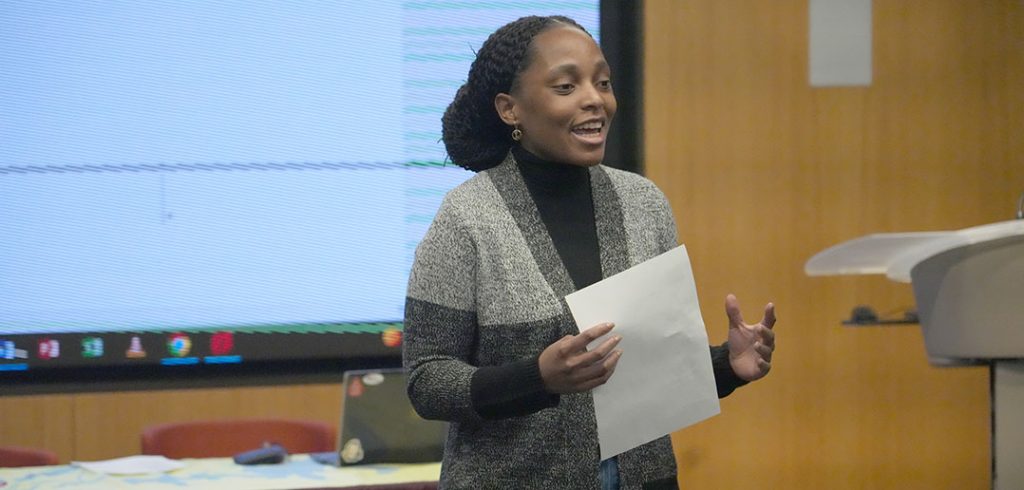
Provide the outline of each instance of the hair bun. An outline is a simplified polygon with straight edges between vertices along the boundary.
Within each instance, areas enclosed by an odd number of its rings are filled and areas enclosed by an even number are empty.
[[[466,83],[461,86],[442,117],[442,137],[449,159],[458,166],[477,172],[496,166],[503,161],[512,145],[511,130],[500,118],[494,106],[494,99],[500,93],[510,93],[517,76],[529,63],[529,49],[534,37],[548,28],[557,25],[568,25],[586,32],[584,28],[570,18],[559,16],[542,17],[530,16],[518,19],[503,26],[490,35],[477,52],[470,68]]]
[[[468,84],[464,84],[457,92],[452,102],[447,108],[442,118],[442,137],[449,159],[457,165],[472,171],[480,171],[501,164],[512,142],[495,141],[493,128],[495,119],[499,124],[499,131],[504,125],[496,115],[492,106],[491,114],[487,114],[485,110],[479,109],[482,105]]]

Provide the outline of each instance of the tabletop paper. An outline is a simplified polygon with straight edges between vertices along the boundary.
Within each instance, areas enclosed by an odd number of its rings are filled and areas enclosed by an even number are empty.
[[[185,463],[157,455],[136,455],[108,460],[85,462],[75,461],[71,464],[97,473],[115,475],[125,475],[159,473],[185,468]]]
[[[717,414],[720,410],[706,333],[699,307],[694,279],[685,246],[681,246],[567,296],[565,300],[582,331],[607,321],[616,325],[609,335],[620,335],[622,339],[618,346],[623,352],[613,375],[607,383],[592,390],[595,407],[602,460],[611,457]],[[607,337],[602,337],[591,343],[590,348],[598,346]]]
[[[284,463],[260,465],[237,465],[231,457],[218,458],[184,459],[180,461],[185,468],[169,472],[128,475],[116,475],[97,473],[82,468],[79,464],[12,468],[0,468],[0,482],[5,483],[2,489],[63,490],[263,490],[344,488],[381,485],[391,487],[418,482],[438,482],[441,463],[360,465],[336,467],[318,463],[305,454],[293,454]]]

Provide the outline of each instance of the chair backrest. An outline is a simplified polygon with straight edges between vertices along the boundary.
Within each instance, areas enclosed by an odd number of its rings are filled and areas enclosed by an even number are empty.
[[[151,455],[163,455],[170,458],[229,457],[241,452],[258,448],[267,442],[280,444],[291,454],[335,451],[336,433],[333,426],[315,420],[271,419],[238,419],[193,421],[162,424],[146,427],[141,436],[142,454]]]
[[[18,467],[39,466],[54,465],[58,464],[58,459],[56,454],[50,451],[42,449],[12,446],[0,446],[0,467]]]

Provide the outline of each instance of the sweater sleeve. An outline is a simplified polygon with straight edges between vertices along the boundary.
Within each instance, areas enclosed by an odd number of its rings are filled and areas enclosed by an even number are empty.
[[[711,356],[717,391],[719,398],[723,398],[732,393],[735,389],[748,383],[737,376],[733,370],[729,361],[728,341],[719,346],[710,346]]]
[[[471,385],[473,405],[478,414],[485,419],[499,419],[527,415],[543,409],[556,406],[559,402],[559,396],[546,391],[540,374],[539,355],[500,366],[479,367],[474,374]]]
[[[403,346],[403,364],[409,372],[408,395],[416,411],[424,418],[467,423],[525,415],[558,404],[559,397],[545,391],[540,374],[537,355],[502,365],[477,367],[473,363],[478,342],[475,298],[477,254],[473,239],[462,225],[458,212],[459,208],[446,199],[426,235],[417,249],[406,300]]]
[[[442,420],[467,423],[481,420],[472,404],[471,383],[476,368],[470,364],[477,344],[477,324],[475,298],[476,251],[472,238],[461,226],[456,207],[451,204],[448,196],[443,203],[424,238],[417,248],[406,297],[403,339],[403,363],[409,374],[407,390],[411,402],[418,414],[427,419]]]

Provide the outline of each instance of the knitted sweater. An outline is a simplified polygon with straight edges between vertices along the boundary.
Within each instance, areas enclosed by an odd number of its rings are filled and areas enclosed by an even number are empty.
[[[536,359],[541,351],[562,336],[580,331],[562,299],[575,289],[511,155],[501,165],[477,175],[449,193],[417,252],[409,286],[406,310],[404,361],[410,372],[409,395],[418,412],[424,417],[451,421],[441,476],[441,488],[505,488],[598,489],[597,471],[599,455],[593,404],[590,393],[554,396],[543,391]],[[677,246],[675,228],[668,202],[657,188],[643,177],[598,165],[589,169],[603,277],[607,277]],[[643,488],[652,485],[674,487],[676,468],[668,436],[618,455],[622,489]],[[483,416],[472,387],[476,370],[513,365],[526,381],[509,385],[504,395],[512,406],[533,407],[524,413],[505,413],[497,420]],[[711,349],[721,396],[741,384],[730,371],[725,348]],[[492,404],[496,399],[493,389],[486,397]]]

